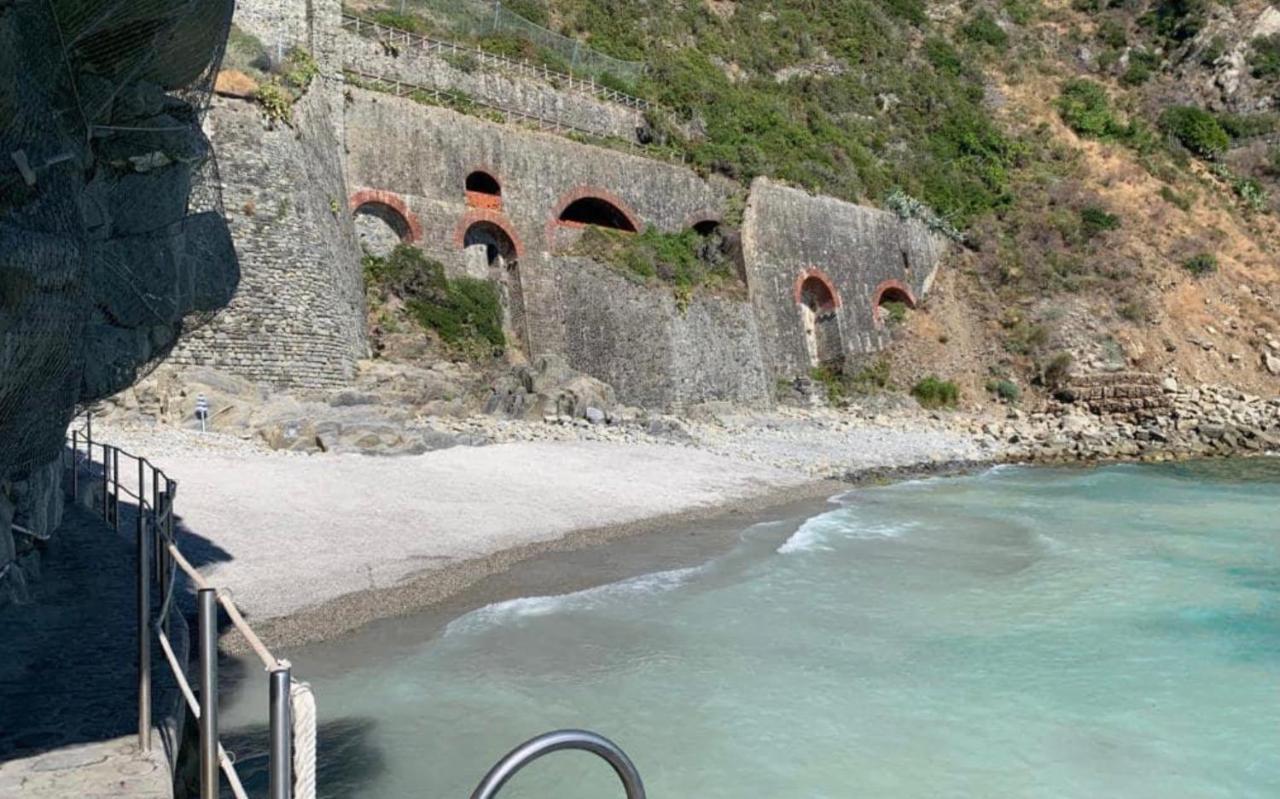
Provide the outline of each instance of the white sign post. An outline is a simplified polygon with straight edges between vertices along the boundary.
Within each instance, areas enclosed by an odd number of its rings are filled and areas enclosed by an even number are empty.
[[[196,402],[195,413],[196,417],[201,421],[201,433],[206,433],[206,422],[209,416],[209,407],[207,398],[202,394],[198,394]]]

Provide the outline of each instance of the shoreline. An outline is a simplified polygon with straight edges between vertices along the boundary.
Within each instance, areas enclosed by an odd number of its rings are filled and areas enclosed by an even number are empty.
[[[296,649],[376,632],[370,628],[412,616],[421,617],[416,628],[443,628],[450,621],[488,605],[526,597],[571,594],[645,574],[699,565],[729,549],[747,527],[774,522],[800,522],[822,511],[835,497],[852,490],[922,479],[965,477],[997,467],[1096,469],[1128,463],[1145,464],[1140,459],[1118,458],[1085,462],[986,461],[966,460],[863,469],[849,473],[844,480],[815,480],[802,485],[772,489],[744,499],[617,524],[573,530],[558,538],[527,543],[409,574],[396,586],[361,590],[333,598],[288,614],[255,622],[255,629],[269,647]],[[224,651],[234,656],[248,653],[247,642],[231,627],[220,641]],[[589,561],[589,569],[566,579],[566,561]],[[1235,455],[1239,458],[1268,457],[1267,452]],[[1189,457],[1182,462],[1218,459]],[[675,543],[675,551],[656,546]]]
[[[832,499],[851,490],[918,479],[962,477],[1002,465],[994,461],[960,460],[864,469],[849,473],[844,480],[815,480],[799,486],[771,489],[746,499],[629,522],[571,531],[560,538],[523,544],[475,558],[413,572],[395,586],[362,590],[339,596],[289,614],[255,622],[255,630],[270,648],[301,648],[363,633],[368,627],[412,615],[428,616],[438,626],[486,605],[529,596],[571,593],[658,571],[697,565],[729,548],[745,528],[770,520],[764,517],[781,516],[776,521],[810,518],[831,503]],[[597,553],[595,568],[566,583],[562,569],[539,569],[540,563],[585,553]],[[248,653],[247,642],[231,627],[220,641],[224,651],[236,656]],[[688,538],[676,553],[655,552],[655,537],[667,542]],[[630,545],[623,564],[617,551],[623,543]],[[527,568],[531,574],[516,573]]]
[[[780,487],[718,505],[674,512],[633,521],[573,530],[557,538],[524,543],[477,557],[412,572],[394,586],[367,589],[344,594],[286,615],[256,621],[253,628],[270,648],[294,649],[358,634],[373,624],[424,613],[453,618],[492,603],[529,595],[529,591],[567,593],[613,582],[654,570],[655,560],[623,564],[605,554],[623,542],[651,544],[654,536],[695,539],[690,547],[669,557],[695,556],[705,558],[762,516],[774,515],[793,516],[802,511],[819,508],[835,496],[857,486],[851,483],[831,480],[817,480],[795,486]],[[585,554],[605,555],[612,568],[583,573],[569,587],[558,581],[554,587],[534,575],[510,579],[515,570],[536,565],[542,559]],[[248,652],[246,641],[231,627],[221,639],[222,649],[233,656]],[[677,564],[658,557],[660,567],[677,568]]]

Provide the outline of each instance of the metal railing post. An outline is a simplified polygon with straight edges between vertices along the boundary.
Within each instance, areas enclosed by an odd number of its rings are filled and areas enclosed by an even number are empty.
[[[292,799],[292,730],[290,700],[291,668],[287,662],[282,661],[269,675],[269,722],[270,744],[269,777],[269,799]]]
[[[154,558],[154,565],[157,583],[163,593],[164,588],[163,579],[163,539],[160,528],[161,496],[159,485],[160,474],[158,469],[152,466],[152,488],[151,525],[153,538]]]
[[[205,588],[198,590],[198,612],[200,713],[200,799],[218,799],[219,778],[217,700],[217,598],[215,589]]]
[[[111,516],[109,507],[110,499],[111,461],[111,449],[108,445],[104,444],[103,474],[102,488],[103,492],[102,505],[102,513],[104,521],[110,521]]]
[[[137,518],[137,597],[138,623],[138,729],[139,747],[144,753],[151,750],[151,681],[150,632],[149,628],[150,612],[150,585],[149,546],[146,533],[146,521],[141,499],[139,499]],[[143,462],[139,460],[138,497],[144,496],[144,485]]]
[[[72,430],[72,437],[71,468],[71,481],[72,497],[74,501],[79,502],[78,493],[78,454],[79,434],[79,430]]]
[[[120,528],[120,513],[119,506],[120,490],[119,467],[119,450],[117,448],[113,450],[113,460],[112,471],[114,484],[113,497],[114,504],[112,521],[114,529],[118,534]]]

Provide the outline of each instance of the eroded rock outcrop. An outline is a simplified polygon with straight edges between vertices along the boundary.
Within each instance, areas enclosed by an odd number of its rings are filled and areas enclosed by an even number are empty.
[[[200,120],[212,75],[230,23],[233,0],[143,0],[18,2],[0,3],[0,549],[0,603],[13,596],[31,565],[21,557],[59,525],[61,512],[59,457],[66,428],[77,407],[117,393],[170,350],[185,327],[226,304],[240,277],[235,253],[217,202],[218,185]]]

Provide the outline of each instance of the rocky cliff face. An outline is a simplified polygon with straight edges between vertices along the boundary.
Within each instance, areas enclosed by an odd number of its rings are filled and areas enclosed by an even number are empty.
[[[145,368],[168,353],[185,327],[228,302],[238,280],[237,258],[217,203],[218,186],[206,170],[212,151],[199,126],[204,104],[230,21],[232,0],[189,0],[171,3],[121,2],[110,13],[70,0],[0,5],[0,150],[7,156],[0,160],[0,603],[18,593],[31,554],[61,521],[60,460],[64,432],[77,407],[109,396],[130,385]]]

